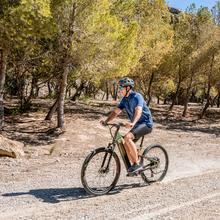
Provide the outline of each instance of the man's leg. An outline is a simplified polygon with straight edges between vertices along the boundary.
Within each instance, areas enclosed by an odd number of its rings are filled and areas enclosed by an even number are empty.
[[[131,166],[128,170],[128,172],[136,172],[142,169],[143,169],[141,165],[138,164],[138,154],[134,141],[133,141],[134,139],[137,140],[146,134],[150,133],[152,130],[152,128],[150,128],[145,124],[141,124],[136,127],[132,128],[130,132],[126,135],[124,139],[125,139],[125,148],[129,158],[131,162],[132,164],[133,162],[132,168]]]
[[[125,143],[125,148],[128,155],[129,159],[133,164],[136,163],[137,165],[138,161],[138,154],[135,143],[133,142],[134,138],[134,135],[130,132],[124,137]]]

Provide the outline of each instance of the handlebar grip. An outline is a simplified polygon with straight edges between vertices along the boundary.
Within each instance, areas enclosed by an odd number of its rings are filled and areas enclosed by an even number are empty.
[[[107,125],[111,126],[120,127],[124,127],[125,125],[126,124],[119,122],[121,123],[116,123],[110,124],[112,123],[107,123]]]
[[[125,124],[121,122],[119,123],[118,124],[118,125],[124,127],[125,125]]]

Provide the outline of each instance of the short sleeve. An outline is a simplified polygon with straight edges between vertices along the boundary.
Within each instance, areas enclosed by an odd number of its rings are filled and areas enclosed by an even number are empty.
[[[143,98],[139,93],[136,97],[136,107],[140,106],[141,107],[143,108],[144,106],[144,99]]]
[[[125,98],[123,98],[120,103],[119,103],[117,107],[122,110],[125,108],[124,99]]]

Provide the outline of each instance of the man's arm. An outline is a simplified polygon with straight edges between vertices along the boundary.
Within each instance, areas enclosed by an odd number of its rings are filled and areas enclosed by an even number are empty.
[[[107,118],[104,122],[104,124],[106,124],[110,121],[111,121],[115,118],[120,114],[122,110],[119,108],[115,108],[109,115]]]
[[[131,128],[134,127],[134,126],[138,121],[140,118],[142,114],[142,107],[141,106],[137,106],[135,109],[135,114],[133,119],[132,122],[125,123],[127,124],[125,125],[127,128]]]
[[[135,113],[134,117],[132,121],[133,126],[134,125],[138,122],[141,117],[142,113],[142,107],[141,106],[137,106],[135,109]]]

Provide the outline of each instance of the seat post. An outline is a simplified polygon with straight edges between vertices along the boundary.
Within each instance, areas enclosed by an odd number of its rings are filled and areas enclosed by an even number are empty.
[[[140,147],[141,148],[143,144],[144,138],[146,136],[143,136],[141,140]]]

